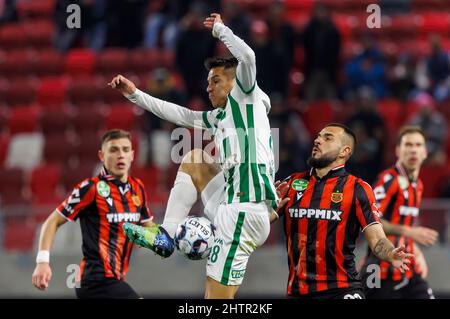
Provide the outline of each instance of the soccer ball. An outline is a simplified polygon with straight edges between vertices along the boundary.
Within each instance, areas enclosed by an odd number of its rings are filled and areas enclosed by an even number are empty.
[[[182,221],[178,226],[174,237],[174,241],[178,251],[187,258],[193,260],[199,260],[207,258],[214,244],[215,232],[215,227],[206,217],[197,217],[191,216]]]

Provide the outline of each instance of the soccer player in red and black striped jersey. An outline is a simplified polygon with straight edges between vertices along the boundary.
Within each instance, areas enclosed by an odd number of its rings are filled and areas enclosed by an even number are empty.
[[[77,280],[80,284],[76,291],[77,298],[139,298],[138,294],[125,282],[131,252],[133,245],[124,234],[122,227],[123,222],[141,223],[148,227],[153,226],[152,214],[147,205],[147,196],[143,184],[139,179],[129,176],[129,172],[134,156],[131,140],[131,133],[115,129],[107,132],[103,135],[99,157],[103,164],[102,171],[98,176],[86,179],[76,185],[71,193],[45,221],[41,229],[36,267],[32,277],[33,284],[39,289],[44,290],[48,288],[52,274],[49,262],[49,254],[56,232],[60,226],[69,221],[80,220],[82,235],[82,248],[83,256],[80,266],[80,272]]]
[[[385,262],[378,259],[369,250],[363,268],[365,291],[367,298],[387,298],[392,299],[405,298],[410,299],[414,298],[423,299],[434,298],[432,291],[424,279],[427,274],[427,266],[424,256],[416,242],[425,245],[432,245],[437,239],[438,233],[430,228],[415,226],[419,211],[423,190],[423,185],[419,177],[420,168],[427,155],[425,135],[419,126],[405,126],[400,130],[397,141],[396,153],[398,160],[394,166],[382,172],[374,185],[374,193],[382,214],[382,222],[384,230],[391,242],[395,245],[405,245],[407,251],[415,256],[408,271],[402,273]]]
[[[307,161],[312,168],[310,171],[292,174],[276,188],[283,200],[281,206],[271,218],[284,217],[284,228],[288,258],[289,273],[287,289],[287,293],[289,297],[306,298],[358,299],[364,298],[363,288],[356,268],[354,252],[355,243],[360,231],[363,231],[374,254],[402,271],[407,270],[411,255],[404,252],[404,247],[395,248],[386,237],[378,218],[378,210],[371,187],[362,180],[348,173],[345,168],[345,163],[350,157],[355,146],[356,139],[354,133],[343,124],[330,124],[321,130],[315,140],[311,156]]]

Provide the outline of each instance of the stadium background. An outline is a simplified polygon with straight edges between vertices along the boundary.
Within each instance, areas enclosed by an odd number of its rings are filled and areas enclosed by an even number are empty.
[[[439,241],[434,247],[424,249],[430,267],[429,282],[438,297],[450,297],[450,247],[448,234],[450,182],[448,123],[450,119],[450,0],[329,0],[321,1],[329,10],[317,9],[315,0],[212,0],[208,1],[136,0],[87,0],[83,1],[27,0],[0,0],[0,297],[74,297],[74,293],[66,284],[71,281],[69,265],[78,263],[82,257],[79,225],[64,225],[57,235],[51,257],[54,277],[48,292],[42,293],[32,287],[31,282],[40,224],[79,180],[94,174],[98,168],[97,153],[99,135],[106,129],[118,127],[132,131],[137,155],[132,174],[142,179],[147,187],[156,221],[161,223],[167,197],[178,166],[170,160],[171,147],[177,142],[169,139],[174,126],[134,107],[107,84],[117,72],[127,76],[148,93],[197,110],[207,110],[205,58],[212,55],[227,55],[227,50],[202,27],[201,22],[209,12],[221,12],[226,24],[255,50],[258,70],[258,83],[272,98],[271,126],[280,129],[278,179],[304,168],[313,136],[323,124],[335,121],[347,123],[358,133],[359,145],[349,165],[350,171],[372,183],[378,171],[394,163],[395,130],[406,122],[420,124],[431,138],[429,143],[430,157],[420,173],[426,187],[419,223],[439,230]],[[143,250],[135,249],[127,279],[137,291],[148,297],[202,297],[205,264],[186,260],[178,256],[165,262]],[[287,270],[282,233],[279,224],[274,224],[268,241],[251,259],[240,297],[284,297]],[[71,2],[81,5],[81,29],[66,29],[67,7]],[[366,23],[368,17],[367,6],[374,3],[381,6],[381,28],[369,29]],[[199,202],[191,212],[198,213],[202,208]],[[364,250],[362,242],[358,249],[358,259]]]

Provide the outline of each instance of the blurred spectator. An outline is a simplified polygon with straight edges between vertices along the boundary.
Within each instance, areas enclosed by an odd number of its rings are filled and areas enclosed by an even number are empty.
[[[148,80],[144,84],[144,90],[154,97],[174,103],[182,106],[186,106],[187,101],[185,93],[176,86],[176,81],[174,75],[164,68],[157,68],[152,71]],[[149,112],[145,112],[145,114],[148,119],[146,122],[146,130],[149,134],[153,129],[160,129],[163,121]]]
[[[108,46],[115,46],[127,48],[135,48],[140,46],[143,41],[145,22],[149,0],[108,0]]]
[[[356,100],[357,110],[348,120],[346,125],[353,129],[358,139],[354,155],[350,159],[347,165],[349,169],[352,173],[370,183],[373,182],[381,168],[383,158],[384,142],[386,138],[386,132],[383,120],[376,111],[376,98],[373,91],[369,88],[363,87],[358,90]]]
[[[446,141],[447,125],[446,120],[442,114],[437,110],[433,98],[427,93],[421,92],[414,98],[414,102],[416,103],[418,110],[408,122],[413,125],[419,125],[424,131],[427,137],[428,160],[439,165],[445,163],[446,157],[444,145]]]
[[[264,20],[254,20],[251,26],[251,36],[250,45],[255,53],[257,70],[257,79],[258,85],[266,94],[270,95],[274,93],[278,93],[284,96],[287,88],[287,86],[280,86],[287,81],[288,72],[283,65],[284,54],[274,46],[269,34],[268,26]]]
[[[160,7],[154,12],[148,15],[145,28],[144,47],[149,48],[156,48],[174,50],[176,45],[177,26],[176,13],[175,7],[177,2],[172,0],[168,0],[162,2]]]
[[[406,100],[411,92],[415,87],[415,66],[410,54],[403,54],[399,56],[397,63],[391,68],[389,76],[390,88],[393,97],[403,100]]]
[[[444,51],[441,45],[441,38],[437,35],[432,35],[430,38],[431,55],[420,62],[417,68],[417,79],[421,88],[430,92],[437,100],[441,101],[450,96],[450,60],[449,53]]]
[[[386,96],[387,86],[385,76],[385,66],[383,56],[377,47],[373,35],[367,34],[363,37],[362,42],[363,48],[361,53],[350,59],[345,67],[345,71],[347,79],[346,88],[346,93],[347,97],[355,93],[357,89],[363,86],[367,86],[371,88],[375,91],[377,97],[381,98]]]
[[[225,22],[230,29],[234,31],[232,32],[246,42],[249,40],[250,32],[251,20],[247,12],[243,10],[240,4],[235,0],[228,0],[223,4],[222,15]]]
[[[341,38],[338,30],[331,19],[329,11],[327,7],[321,3],[317,3],[314,8],[312,18],[305,27],[302,37],[305,53],[305,96],[309,101],[327,98],[332,98],[336,96],[336,86],[337,80],[338,62],[341,45]]]
[[[105,45],[107,33],[106,16],[108,2],[105,0],[61,0],[56,1],[55,16],[56,27],[55,44],[56,47],[59,51],[64,52],[76,46],[81,41],[84,46],[96,51],[101,50]],[[69,29],[67,26],[67,16],[68,18],[67,7],[71,4],[76,4],[80,6],[81,14],[81,28],[77,28]]]
[[[17,21],[16,0],[0,0],[0,25],[4,23]]]
[[[210,31],[203,27],[203,21],[207,14],[205,5],[200,2],[194,2],[189,11],[180,22],[180,26],[176,49],[176,65],[184,80],[188,94],[189,99],[196,95],[201,95],[205,102],[210,104],[206,93],[206,87],[207,71],[204,66],[204,61],[209,57],[213,56],[216,44],[216,39],[212,36]]]

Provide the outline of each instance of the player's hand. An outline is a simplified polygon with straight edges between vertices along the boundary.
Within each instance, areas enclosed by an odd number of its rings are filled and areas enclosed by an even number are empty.
[[[125,96],[132,94],[136,91],[136,87],[134,83],[128,79],[123,76],[119,74],[110,81],[112,82],[108,83],[108,85],[115,89],[119,91]]]
[[[277,206],[278,209],[282,207],[288,202],[289,202],[290,198],[286,197],[287,198],[284,198],[287,194],[289,187],[287,182],[276,181],[275,184],[277,194],[278,198],[283,198],[279,203]]]
[[[401,246],[394,248],[389,254],[390,261],[393,267],[400,270],[401,273],[404,273],[405,271],[409,270],[408,264],[410,264],[411,260],[414,256],[413,254],[407,253],[405,251],[405,246]]]
[[[49,263],[43,262],[37,264],[32,276],[32,284],[37,288],[41,290],[46,290],[48,287],[52,276],[52,272]]]
[[[428,268],[427,263],[423,254],[423,253],[418,254],[420,255],[415,255],[415,264],[416,264],[418,268],[418,272],[420,273],[421,277],[425,279],[427,277],[428,273]]]
[[[218,35],[214,33],[214,28],[213,28],[215,23],[221,23],[223,24],[220,14],[215,13],[211,13],[210,16],[205,19],[203,23],[205,27],[212,30],[212,32],[213,36],[217,38],[218,36]]]
[[[414,241],[420,244],[427,246],[433,245],[436,241],[438,237],[438,232],[430,228],[418,226],[414,227],[409,227],[406,232],[405,236],[410,238]]]

